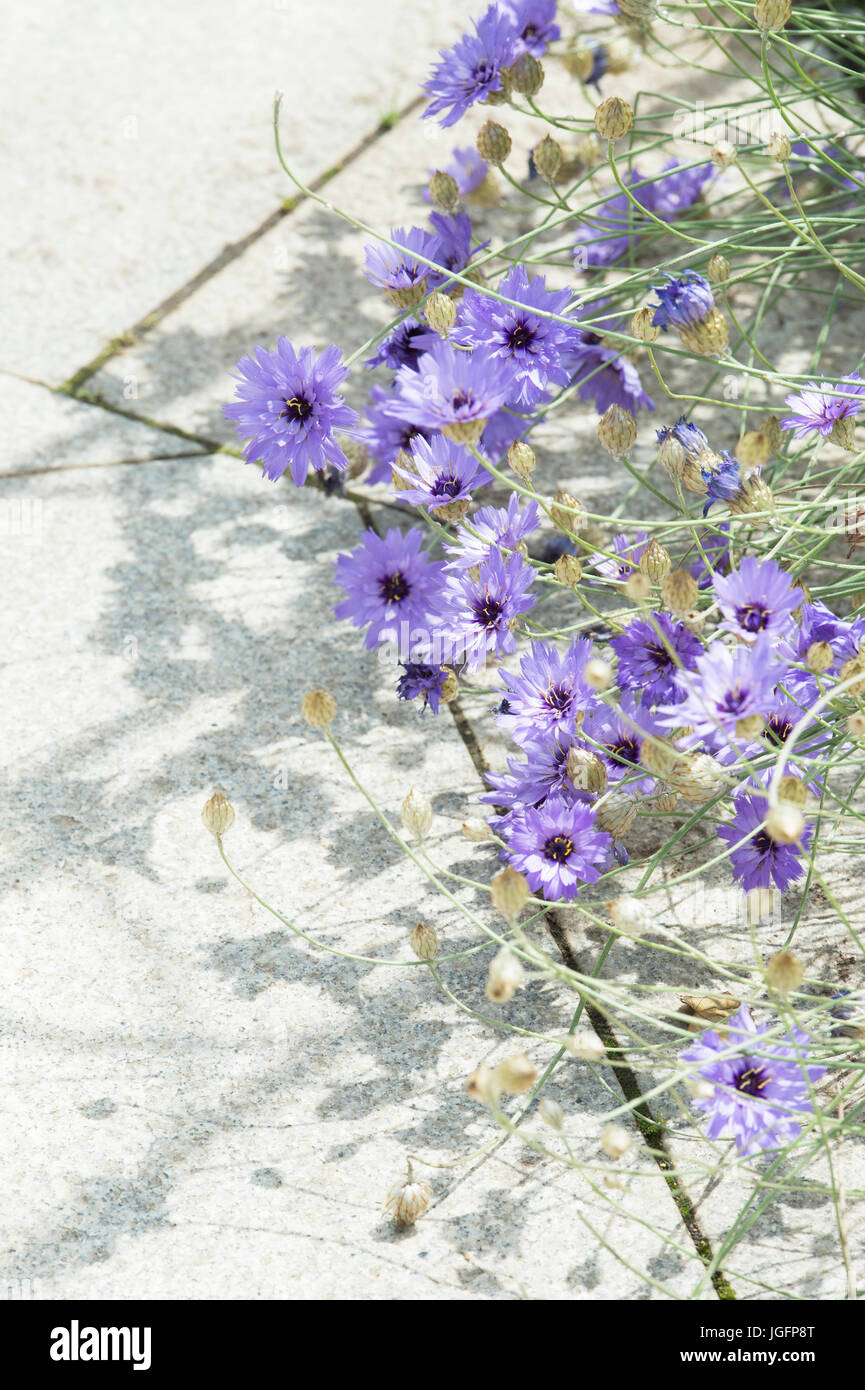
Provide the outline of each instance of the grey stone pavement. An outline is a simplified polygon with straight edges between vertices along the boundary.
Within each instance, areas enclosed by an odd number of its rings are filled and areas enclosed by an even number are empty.
[[[478,1063],[512,1050],[496,1030],[465,1015],[413,961],[406,938],[417,920],[435,925],[448,951],[476,943],[462,918],[403,860],[324,742],[299,719],[300,696],[312,685],[330,687],[340,704],[335,729],[354,768],[392,818],[412,784],[426,791],[436,811],[430,854],[441,867],[486,880],[492,857],[458,833],[479,792],[478,757],[501,758],[479,698],[432,724],[394,700],[390,677],[332,615],[334,556],[357,543],[366,519],[352,502],[267,484],[220,447],[232,439],[221,411],[237,356],[282,331],[303,342],[357,344],[383,323],[383,306],[358,271],[364,238],[308,201],[294,206],[271,147],[272,91],[285,92],[285,152],[310,181],[337,168],[326,195],[379,226],[419,219],[425,174],[465,139],[402,116],[435,52],[463,29],[464,3],[198,0],[179,6],[77,4],[71,62],[67,8],[51,0],[11,23],[1,98],[16,135],[4,148],[6,298],[1,350],[4,788],[2,807],[2,1284],[45,1298],[641,1299],[691,1296],[702,1276],[696,1241],[721,1239],[743,1198],[685,1124],[671,1152],[695,1215],[687,1226],[660,1172],[617,1186],[596,1141],[605,1114],[623,1100],[613,1072],[572,1061],[555,1078],[572,1143],[598,1155],[592,1182],[513,1143],[499,1148],[490,1118],[464,1091]],[[844,1285],[833,1213],[804,1190],[782,1196],[731,1259],[727,1274],[739,1297],[841,1297]],[[219,787],[238,810],[226,846],[240,873],[302,931],[336,950],[405,962],[398,969],[316,952],[231,880],[199,818],[204,800]],[[613,487],[587,418],[546,438],[560,478],[602,498]],[[425,1160],[434,1203],[416,1227],[400,1233],[382,1210],[410,1152]],[[539,1033],[567,1029],[569,1004],[547,985],[528,986],[507,1018]],[[452,994],[483,1014],[484,957],[468,957],[444,971]],[[659,969],[652,952],[622,947],[620,977]],[[598,942],[574,932],[576,958],[592,962]],[[861,1280],[861,1222],[850,1213]]]

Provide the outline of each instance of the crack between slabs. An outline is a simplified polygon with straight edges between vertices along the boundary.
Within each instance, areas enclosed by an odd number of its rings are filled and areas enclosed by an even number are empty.
[[[133,346],[212,278],[247,251],[254,244],[309,199],[307,193],[299,192],[283,201],[257,227],[236,241],[228,243],[190,279],[162,301],[128,330],[111,339],[96,357],[80,368],[55,389],[77,398],[82,388],[106,363]],[[382,120],[373,130],[369,131],[344,155],[309,183],[310,192],[317,193],[406,117],[423,104],[424,96],[417,96],[401,108],[393,117]]]

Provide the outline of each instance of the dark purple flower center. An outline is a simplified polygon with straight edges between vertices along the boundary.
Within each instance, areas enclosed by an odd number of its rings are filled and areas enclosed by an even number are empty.
[[[307,419],[313,410],[313,404],[300,395],[290,398],[286,398],[284,402],[285,408],[281,417],[296,422],[302,422]]]
[[[507,331],[505,336],[508,347],[512,353],[530,347],[536,337],[536,330],[524,321],[518,321]]]
[[[737,1091],[744,1094],[755,1096],[760,1096],[762,1092],[771,1079],[769,1072],[764,1067],[759,1065],[747,1064],[745,1068],[737,1074],[734,1084]]]
[[[558,863],[565,863],[573,851],[574,846],[572,840],[564,834],[558,834],[547,840],[544,847],[545,858]]]
[[[766,740],[775,746],[780,747],[785,743],[792,730],[792,724],[790,720],[782,716],[776,715],[770,715],[767,720],[763,735]]]
[[[736,618],[740,627],[749,632],[760,632],[767,626],[770,614],[765,605],[755,602],[736,608]]]
[[[476,618],[480,625],[488,629],[496,627],[504,610],[503,603],[487,594],[483,599],[476,602],[474,609]]]
[[[639,761],[640,745],[634,737],[623,737],[617,743],[605,745],[611,758],[618,762],[626,762],[634,765]]]
[[[765,829],[761,829],[751,837],[751,843],[761,856],[774,856],[776,845]]]
[[[548,708],[559,711],[564,711],[569,708],[572,697],[572,692],[568,687],[561,685],[551,685],[543,696],[543,702]]]
[[[463,408],[470,408],[474,403],[474,398],[471,392],[464,388],[462,388],[453,395],[451,403],[453,409],[457,411]]]
[[[490,81],[495,77],[496,73],[495,65],[486,60],[482,60],[474,67],[472,75],[478,83],[483,84]]]
[[[410,585],[400,571],[396,571],[383,577],[380,582],[379,587],[380,596],[386,603],[397,602],[406,598],[411,590]]]
[[[659,643],[651,643],[647,645],[646,652],[648,658],[655,670],[659,672],[667,671],[673,664],[672,658],[669,653],[663,645]]]
[[[748,701],[748,694],[737,685],[726,692],[722,700],[718,702],[717,708],[719,713],[732,714],[739,714]]]
[[[432,486],[431,491],[432,495],[437,496],[447,496],[453,498],[457,496],[462,490],[462,481],[452,473],[448,474],[442,474],[438,476]]]

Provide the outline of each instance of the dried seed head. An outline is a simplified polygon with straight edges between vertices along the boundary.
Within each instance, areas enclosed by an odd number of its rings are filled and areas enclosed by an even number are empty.
[[[493,1071],[484,1064],[481,1064],[466,1082],[466,1092],[473,1099],[486,1103],[492,1098],[497,1097],[501,1090]]]
[[[524,876],[508,865],[498,872],[491,881],[491,900],[496,909],[511,921],[518,916],[530,897],[530,891],[528,883]]]
[[[442,433],[453,442],[463,445],[469,445],[477,443],[487,423],[485,420],[469,420],[453,422],[442,426]]]
[[[672,782],[672,773],[677,764],[680,757],[671,740],[654,735],[649,735],[643,741],[640,751],[640,763],[653,775],[668,781]]]
[[[835,420],[828,437],[832,443],[847,451],[853,451],[855,447],[855,420],[851,417]]]
[[[507,456],[508,464],[517,475],[526,481],[530,481],[532,475],[535,470],[537,461],[535,453],[531,446],[523,441],[518,441],[510,446]]]
[[[726,256],[721,253],[714,253],[707,264],[707,276],[712,283],[723,284],[729,279],[731,272],[731,265]]]
[[[742,739],[754,740],[760,736],[765,726],[765,721],[762,715],[755,714],[738,720],[735,727],[736,735]]]
[[[761,431],[748,431],[740,439],[735,452],[739,462],[747,468],[758,468],[767,463],[771,454],[771,445],[767,436]]]
[[[792,143],[788,135],[781,131],[774,131],[770,136],[766,147],[767,153],[772,160],[783,165],[788,163],[792,153]]]
[[[455,303],[449,296],[436,290],[430,296],[426,302],[424,312],[428,325],[438,334],[443,337],[447,337],[456,320],[457,310]]]
[[[674,614],[679,615],[686,613],[694,607],[699,591],[697,582],[689,572],[681,569],[677,569],[670,572],[661,583],[661,594],[663,602]]]
[[[754,8],[754,18],[759,28],[764,32],[775,32],[783,28],[791,17],[792,9],[792,0],[756,0]]]
[[[592,658],[586,665],[583,672],[583,680],[592,690],[601,691],[608,687],[612,678],[612,669],[609,663],[599,658]]]
[[[671,432],[661,443],[659,449],[659,461],[667,474],[674,480],[683,478],[685,470],[687,458],[684,448]]]
[[[618,8],[625,17],[641,24],[649,22],[656,12],[656,0],[618,0]]]
[[[651,927],[653,918],[645,903],[636,897],[628,895],[611,902],[604,904],[615,927],[630,935],[640,935]]]
[[[233,825],[235,818],[235,813],[233,808],[226,798],[219,792],[213,794],[205,804],[201,813],[202,820],[207,829],[218,839]]]
[[[658,811],[664,813],[669,813],[674,810],[678,802],[678,794],[672,787],[666,786],[662,786],[661,790],[652,798],[652,805]]]
[[[439,505],[431,509],[437,520],[453,523],[457,523],[463,520],[470,510],[471,504],[471,498],[456,499],[452,502]]]
[[[411,931],[409,941],[412,950],[418,958],[427,961],[433,959],[438,952],[439,944],[438,935],[432,927],[419,922]]]
[[[632,64],[634,57],[634,47],[627,38],[615,38],[606,42],[604,46],[606,55],[606,66],[609,73],[618,74],[628,69]]]
[[[564,158],[562,149],[558,142],[549,135],[545,135],[532,151],[532,161],[537,172],[549,183],[553,183],[561,167]]]
[[[337,709],[336,700],[330,692],[325,690],[312,690],[305,695],[301,703],[301,715],[312,728],[325,729],[333,722]]]
[[[429,1208],[432,1194],[429,1185],[421,1180],[414,1180],[410,1163],[408,1181],[395,1187],[388,1196],[385,1209],[390,1212],[395,1222],[402,1227],[409,1227]]]
[[[724,140],[720,140],[714,146],[711,153],[711,157],[713,164],[720,168],[727,168],[736,162],[738,156],[736,148],[731,142]]]
[[[457,208],[459,201],[459,190],[456,181],[451,174],[437,169],[431,177],[429,184],[429,191],[431,200],[436,208],[445,213],[452,213]]]
[[[544,71],[540,62],[532,54],[525,52],[509,67],[509,76],[511,85],[514,91],[526,96],[533,96],[542,88],[544,80]]]
[[[785,949],[774,955],[769,961],[766,968],[766,980],[770,989],[784,995],[788,995],[791,991],[799,988],[804,977],[804,968],[802,962],[794,952]]]
[[[540,1118],[552,1129],[559,1131],[563,1128],[564,1114],[561,1106],[554,1100],[548,1097],[542,1097],[538,1107]]]
[[[531,1089],[537,1079],[537,1071],[533,1063],[523,1054],[503,1059],[494,1070],[494,1077],[501,1090],[508,1094],[515,1095],[521,1094]]]
[[[783,441],[783,433],[780,426],[780,422],[777,416],[769,415],[763,420],[760,427],[760,433],[769,441],[770,453],[777,453]]]
[[[595,51],[577,37],[570,42],[562,58],[563,63],[569,74],[582,82],[586,82],[592,73],[595,61]]]
[[[865,668],[865,655],[861,651],[857,656],[850,659],[842,665],[839,673],[841,681],[848,681],[852,682],[847,688],[851,694],[858,695],[865,692],[865,678],[860,677]],[[854,679],[859,675],[860,679]]]
[[[567,1035],[561,1040],[561,1044],[570,1055],[584,1061],[596,1062],[603,1058],[605,1054],[604,1044],[595,1032],[587,1028],[579,1028],[572,1034]]]
[[[472,842],[479,843],[489,842],[494,838],[487,823],[480,819],[471,819],[463,822],[461,829],[463,836]]]
[[[854,712],[847,717],[846,724],[846,730],[852,737],[859,738],[865,738],[865,714],[858,712]]]
[[[779,801],[777,805],[770,805],[766,819],[766,832],[775,843],[788,844],[797,842],[801,839],[805,826],[804,816],[798,806],[789,801]]]
[[[738,999],[728,996],[710,994],[702,996],[678,996],[683,1007],[683,1011],[702,1021],[715,1025],[723,1021],[738,1009],[740,1003]],[[696,1031],[699,1025],[694,1025]]]
[[[654,584],[659,584],[669,573],[671,569],[671,557],[665,547],[658,542],[656,538],[652,538],[641,556],[639,564],[641,572]]]
[[[637,426],[633,415],[626,409],[613,403],[598,420],[598,438],[603,447],[612,455],[617,458],[623,457],[629,453],[637,438]]]
[[[778,786],[778,801],[789,802],[799,807],[803,807],[807,799],[807,786],[801,778],[789,774],[782,777]]]
[[[413,787],[404,800],[401,807],[401,819],[403,827],[421,842],[431,827],[433,818],[432,807],[428,799]]]
[[[560,489],[556,494],[550,509],[551,518],[556,526],[565,533],[572,534],[581,529],[584,512],[582,505],[577,499],[567,492]]]
[[[349,466],[344,476],[349,480],[356,478],[365,470],[369,463],[370,457],[369,452],[364,442],[347,435],[340,435],[338,441],[341,448],[349,461]]]
[[[597,795],[605,789],[607,782],[607,771],[605,763],[594,753],[587,749],[575,747],[569,751],[567,759],[567,772],[575,788]]]
[[[489,119],[478,133],[476,144],[479,153],[486,162],[493,165],[502,165],[510,153],[512,145],[511,138],[505,127]]]
[[[684,346],[693,353],[706,356],[721,356],[726,353],[729,343],[729,332],[727,322],[723,315],[718,309],[714,307],[704,320],[690,327],[680,329],[680,337]]]
[[[390,300],[394,307],[400,310],[406,310],[415,307],[422,302],[425,297],[427,289],[427,280],[426,276],[411,286],[398,289],[390,288],[386,291]]]
[[[597,823],[617,840],[623,839],[633,825],[637,815],[637,803],[635,799],[618,793],[599,804],[596,814]]]
[[[589,132],[581,138],[576,147],[576,157],[585,168],[590,168],[600,163],[604,157],[603,146],[594,132]]]
[[[640,570],[632,572],[622,586],[623,591],[628,598],[636,604],[644,604],[650,599],[652,592],[652,584],[647,575]]]
[[[503,946],[490,963],[486,985],[486,997],[493,1003],[505,1003],[512,999],[517,990],[524,982],[525,973],[522,964],[509,947]]]
[[[652,323],[654,312],[649,306],[641,306],[633,315],[630,324],[630,334],[639,341],[651,343],[656,342],[660,334],[660,327]]]
[[[631,1142],[630,1136],[623,1126],[616,1123],[608,1123],[602,1130],[600,1138],[601,1147],[606,1154],[615,1160],[620,1159],[627,1152]]]
[[[705,801],[717,793],[727,780],[727,775],[722,767],[711,755],[698,753],[678,762],[670,774],[670,782],[686,801],[697,803]]]
[[[445,703],[449,703],[457,698],[459,691],[459,682],[456,674],[452,671],[448,671],[440,691],[440,700]]]
[[[574,556],[565,554],[559,557],[556,561],[554,567],[554,573],[558,582],[568,587],[574,587],[580,580],[582,576],[582,563]]]
[[[596,130],[601,137],[609,141],[616,141],[627,133],[633,126],[633,111],[628,102],[618,97],[612,96],[603,100],[595,110],[594,121]]]
[[[824,641],[819,641],[811,644],[807,650],[805,663],[810,671],[819,674],[829,669],[834,663],[834,652],[829,643]]]

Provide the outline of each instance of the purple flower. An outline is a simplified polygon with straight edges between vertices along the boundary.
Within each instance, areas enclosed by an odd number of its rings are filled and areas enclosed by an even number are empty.
[[[514,817],[508,830],[507,850],[502,854],[514,868],[525,875],[533,892],[542,892],[547,901],[572,900],[577,897],[580,885],[597,881],[612,851],[611,837],[597,828],[593,811],[582,801],[569,801],[560,795],[552,795],[538,808],[529,807]]]
[[[728,572],[730,567],[729,542],[730,522],[723,522],[718,525],[718,534],[706,532],[699,539],[701,552],[698,559],[688,567],[692,577],[697,578],[699,590],[705,590],[713,585],[716,572],[723,574]]]
[[[647,533],[639,532],[632,543],[624,532],[614,538],[612,543],[613,559],[599,552],[593,557],[593,563],[598,576],[615,583],[625,583],[639,567],[639,562],[648,544]]]
[[[622,696],[620,710],[603,702],[596,703],[583,722],[582,731],[586,746],[600,757],[606,765],[609,783],[616,783],[626,777],[629,779],[628,792],[650,795],[654,787],[654,778],[646,774],[634,779],[634,771],[644,771],[640,766],[640,753],[646,736],[664,737],[666,732],[653,717],[648,707],[637,704],[634,694],[629,692]]]
[[[640,409],[654,410],[654,403],[644,390],[636,366],[615,349],[604,347],[597,335],[586,333],[577,355],[574,382],[578,387],[578,396],[583,401],[592,400],[599,415],[603,414],[613,403],[636,415]]]
[[[358,436],[367,446],[376,462],[367,479],[370,484],[391,481],[392,466],[400,450],[409,451],[414,440],[418,438],[429,438],[431,432],[393,414],[394,399],[390,392],[380,386],[373,386],[367,410],[367,424],[357,431]]]
[[[481,19],[473,22],[474,35],[464,35],[452,49],[440,51],[441,61],[435,65],[423,89],[432,99],[424,114],[425,119],[445,112],[439,123],[445,127],[453,125],[476,103],[502,88],[502,71],[517,57],[517,44],[513,16],[493,3]]]
[[[391,229],[390,238],[397,246],[376,242],[365,245],[365,276],[372,284],[395,292],[422,288],[431,269],[418,255],[434,262],[440,262],[441,246],[438,238],[418,227],[412,227],[407,230],[400,228]]]
[[[657,442],[662,445],[667,438],[672,436],[682,447],[689,462],[698,463],[703,456],[710,451],[708,439],[702,431],[682,415],[674,427],[660,427],[656,432]]]
[[[588,794],[574,789],[567,768],[568,755],[576,740],[576,728],[549,734],[535,734],[522,745],[520,750],[525,759],[508,758],[508,773],[502,774],[485,773],[486,780],[494,790],[481,796],[479,800],[520,812],[529,806],[537,806],[554,793],[560,793],[568,799],[587,799]],[[510,817],[498,819],[495,825],[505,827],[510,824]]]
[[[701,469],[702,478],[706,484],[706,502],[703,508],[704,518],[715,502],[730,501],[741,492],[742,484],[740,463],[724,450],[720,456],[722,461],[720,466],[717,470]]]
[[[650,619],[636,619],[620,634],[611,640],[611,644],[618,658],[617,677],[621,690],[643,691],[643,700],[649,704],[681,702],[685,693],[676,682],[676,672],[682,668],[693,671],[703,651],[702,643],[681,623],[674,623],[665,613],[657,612]]]
[[[707,281],[695,271],[689,270],[679,277],[666,276],[666,285],[651,287],[660,301],[651,322],[665,330],[670,326],[686,330],[704,322],[714,308],[714,299],[711,287]]]
[[[816,430],[823,437],[829,435],[838,421],[856,416],[864,408],[865,384],[857,370],[834,386],[825,381],[819,385],[815,382],[809,382],[800,394],[791,394],[785,398],[785,403],[793,413],[780,422],[781,429],[793,431],[794,437],[802,437]]]
[[[499,674],[506,692],[507,712],[499,715],[496,721],[505,727],[516,742],[523,743],[538,735],[554,734],[573,729],[577,712],[586,710],[596,697],[593,691],[583,680],[584,669],[591,656],[592,644],[589,638],[574,639],[566,649],[562,650],[542,641],[532,642],[529,653],[521,658],[519,675],[500,668]]]
[[[503,550],[514,550],[524,538],[538,527],[540,521],[537,501],[532,500],[520,511],[518,494],[510,492],[506,509],[489,506],[479,508],[472,516],[470,529],[461,524],[457,529],[456,543],[444,546],[450,557],[449,568],[466,568],[485,563],[493,546]]]
[[[798,844],[782,844],[772,840],[763,825],[768,809],[768,800],[764,797],[736,796],[733,801],[735,816],[733,822],[718,825],[717,835],[730,846],[740,845],[729,856],[734,877],[746,892],[756,888],[769,888],[773,884],[783,893],[793,883],[801,878],[803,871],[800,856],[810,843],[811,829],[807,825]]]
[[[798,627],[792,627],[781,644],[780,651],[790,661],[804,664],[808,650],[814,643],[826,642],[835,654],[833,664],[822,677],[823,681],[837,673],[843,663],[857,655],[865,639],[865,620],[857,619],[849,622],[838,618],[821,600],[813,600],[803,605],[801,619]],[[800,677],[805,673],[790,673]]]
[[[359,418],[354,410],[346,406],[336,389],[348,375],[338,347],[331,345],[317,358],[313,347],[296,350],[287,338],[281,336],[273,353],[258,345],[255,354],[241,358],[237,365],[237,401],[222,407],[226,416],[234,422],[239,437],[249,440],[242,453],[247,463],[260,463],[267,478],[275,481],[289,468],[295,485],[303,486],[310,467],[321,472],[328,466],[342,471],[349,461],[333,437],[334,430],[353,427]]]
[[[519,413],[519,407],[509,398],[502,407],[491,415],[484,428],[479,444],[479,449],[493,464],[501,461],[513,443],[526,434],[531,426],[538,422]]]
[[[440,341],[421,358],[416,372],[407,367],[400,368],[395,379],[396,398],[392,412],[399,417],[432,430],[442,430],[461,442],[479,438],[483,425],[506,399],[511,383],[508,369],[486,349],[479,349],[473,353],[457,349],[448,342]]]
[[[776,637],[790,629],[792,612],[804,602],[805,596],[801,589],[795,588],[789,576],[772,559],[761,562],[751,555],[741,561],[739,569],[726,576],[716,575],[714,586],[720,609],[725,619],[723,627],[745,641],[752,641],[762,632]]]
[[[662,220],[671,221],[682,212],[691,207],[699,198],[706,183],[716,176],[717,170],[710,161],[693,167],[681,167],[675,158],[671,158],[659,175],[639,186],[635,194],[642,206]]]
[[[473,255],[471,240],[472,231],[470,217],[463,211],[449,216],[438,212],[432,212],[429,219],[435,227],[439,244],[437,258],[438,262],[450,272],[461,273],[466,269]],[[446,272],[429,272],[429,288],[438,288],[447,283],[452,283],[451,278]],[[486,241],[476,249],[481,250],[490,243]]]
[[[595,208],[582,214],[577,230],[572,254],[577,268],[604,267],[611,265],[637,243],[640,233],[645,230],[646,223],[626,193],[620,192],[609,197]],[[642,177],[634,168],[626,181],[632,187],[641,182]]]
[[[365,646],[371,648],[381,641],[395,641],[401,654],[408,654],[414,646],[425,639],[434,623],[442,588],[443,564],[431,561],[421,548],[424,536],[420,529],[414,528],[404,534],[392,528],[383,539],[371,529],[366,531],[360,544],[350,554],[339,554],[336,563],[336,581],[348,596],[334,607],[336,618],[349,620],[355,628],[367,627]]]
[[[394,464],[394,471],[411,486],[400,490],[398,496],[403,500],[433,510],[471,497],[472,489],[490,482],[490,475],[479,467],[475,459],[462,448],[440,435],[435,435],[429,441],[418,435],[410,447],[415,471],[411,472]]]
[[[535,600],[528,592],[535,574],[518,553],[506,558],[495,548],[480,568],[476,579],[467,571],[454,571],[449,575],[445,595],[446,612],[436,637],[442,645],[442,658],[452,663],[463,658],[470,671],[479,669],[490,653],[507,654],[514,651],[516,643],[511,629],[519,615],[534,606]]]
[[[487,346],[493,356],[507,365],[513,376],[515,405],[532,406],[538,402],[549,382],[565,386],[571,377],[564,360],[579,348],[582,338],[580,329],[543,316],[535,311],[563,315],[572,299],[571,291],[547,291],[543,275],[530,279],[524,266],[516,264],[499,284],[497,293],[524,306],[519,309],[477,292],[466,293],[461,305],[458,324],[453,336],[456,341],[470,347]]]
[[[736,735],[737,723],[754,715],[764,715],[773,703],[775,685],[787,669],[778,659],[773,638],[763,633],[751,646],[741,645],[731,648],[717,640],[698,658],[694,672],[679,672],[675,680],[686,695],[680,702],[671,702],[659,711],[659,721],[672,728],[690,727],[692,732],[681,740],[687,747],[705,743],[712,749],[725,747]]]
[[[796,1139],[802,1130],[795,1113],[810,1114],[814,1110],[809,1088],[826,1073],[826,1067],[807,1064],[808,1035],[796,1027],[779,1041],[766,1039],[767,1023],[758,1028],[744,1003],[726,1022],[727,1035],[723,1040],[715,1029],[704,1030],[697,1041],[681,1054],[681,1060],[695,1064],[699,1075],[713,1086],[712,1095],[693,1102],[709,1119],[706,1131],[708,1139],[734,1138],[739,1155],[750,1157]]]
[[[434,344],[438,336],[423,323],[412,317],[404,319],[383,339],[374,355],[366,360],[366,365],[373,368],[383,364],[395,370],[404,365],[416,367],[419,357]]]
[[[442,691],[449,672],[445,666],[433,666],[411,662],[402,662],[405,674],[398,679],[397,686],[398,698],[402,700],[413,700],[423,696],[422,711],[429,706],[434,714],[438,713]]]
[[[456,147],[452,153],[452,159],[443,170],[455,179],[460,197],[468,197],[482,185],[489,171],[489,167],[474,147]],[[430,196],[428,188],[423,195],[429,200]]]
[[[545,53],[548,44],[558,39],[562,35],[559,26],[555,23],[557,0],[508,0],[506,7],[511,14],[517,37],[515,48],[516,57],[525,52],[539,58]]]

